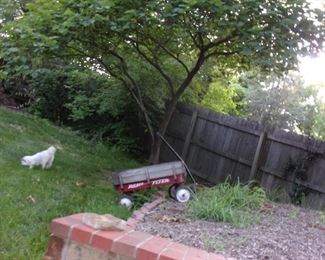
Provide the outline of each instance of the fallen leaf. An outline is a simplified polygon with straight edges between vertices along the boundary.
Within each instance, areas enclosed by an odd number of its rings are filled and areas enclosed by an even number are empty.
[[[74,184],[78,187],[85,187],[86,185],[86,183],[81,181],[78,181]]]
[[[325,225],[319,224],[320,223],[316,223],[314,224],[308,224],[307,226],[311,228],[314,228],[319,229],[323,231],[325,231]]]
[[[271,203],[265,202],[263,205],[263,207],[268,208],[274,208],[274,205]]]
[[[184,218],[178,218],[174,216],[170,216],[164,215],[162,218],[158,219],[158,222],[161,223],[172,223],[170,222],[177,223],[184,223],[189,222],[189,220]]]
[[[37,203],[36,202],[35,198],[31,195],[30,195],[25,199],[33,203]]]

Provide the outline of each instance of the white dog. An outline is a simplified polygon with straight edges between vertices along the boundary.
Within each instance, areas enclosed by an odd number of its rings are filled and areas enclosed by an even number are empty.
[[[35,166],[42,166],[42,169],[47,169],[51,167],[54,160],[56,149],[53,145],[46,150],[42,151],[30,156],[24,156],[21,160],[21,164],[25,166],[29,166],[29,169],[31,169]]]

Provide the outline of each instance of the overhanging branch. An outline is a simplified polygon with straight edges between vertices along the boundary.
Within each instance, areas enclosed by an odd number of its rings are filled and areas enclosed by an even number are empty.
[[[205,52],[212,48],[216,47],[231,40],[235,37],[236,37],[237,33],[237,30],[234,31],[228,35],[224,37],[211,42],[207,44],[203,47],[203,51]]]
[[[153,42],[161,48],[167,54],[174,59],[183,67],[187,74],[191,71],[189,69],[186,65],[180,58],[167,48],[161,43],[153,37],[150,35],[146,34],[143,36],[147,37]]]
[[[227,52],[225,51],[221,51],[215,50],[217,51],[214,51],[210,53],[205,56],[206,59],[210,58],[212,56],[229,56],[239,53],[239,51],[231,51]]]
[[[131,94],[136,103],[140,109],[143,115],[151,137],[153,140],[155,136],[154,132],[148,112],[143,102],[143,101],[140,89],[133,78],[132,77],[128,72],[127,70],[127,66],[123,58],[115,52],[113,51],[109,51],[110,54],[117,58],[120,62],[121,63],[123,72],[128,80],[113,71],[113,68],[104,62],[100,57],[93,55],[91,55],[77,48],[70,46],[68,47],[70,48],[77,52],[81,55],[88,58],[96,60],[111,76],[122,82],[122,83],[125,87]],[[135,87],[136,91],[133,91]],[[130,82],[127,81],[129,80]]]
[[[151,65],[157,70],[166,81],[170,91],[171,95],[174,96],[174,88],[173,83],[170,77],[164,71],[158,63],[152,59],[151,59],[142,51],[140,47],[136,41],[132,41],[132,45],[140,55],[141,56]]]

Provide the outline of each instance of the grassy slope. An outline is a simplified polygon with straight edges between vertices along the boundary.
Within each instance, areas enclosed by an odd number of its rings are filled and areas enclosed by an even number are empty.
[[[107,179],[107,170],[113,170],[137,166],[137,163],[115,149],[99,145],[95,146],[70,132],[54,126],[45,120],[34,117],[13,112],[0,108],[0,259],[42,259],[49,235],[48,225],[52,219],[78,212],[109,213],[122,218],[128,217],[130,212],[118,206],[117,200],[118,196]],[[20,165],[20,158],[24,155],[34,153],[47,148],[50,144],[59,145],[63,149],[58,151],[52,168],[48,170],[35,169],[30,170],[26,167]],[[75,182],[84,182],[86,187],[78,187]]]

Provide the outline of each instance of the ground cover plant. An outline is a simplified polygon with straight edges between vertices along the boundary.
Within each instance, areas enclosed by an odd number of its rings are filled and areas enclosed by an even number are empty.
[[[0,108],[0,218],[0,259],[42,259],[45,251],[49,235],[48,226],[52,219],[79,212],[109,213],[121,218],[126,218],[132,213],[128,210],[118,206],[118,195],[112,187],[109,177],[112,170],[135,167],[138,163],[128,157],[116,148],[92,144],[77,136],[71,132],[54,126],[47,121],[28,115],[14,112]],[[47,170],[36,169],[30,170],[20,164],[20,158],[27,154],[33,154],[50,146],[55,145],[60,148],[57,152],[55,160],[51,169]]]
[[[245,226],[253,223],[258,220],[258,215],[255,210],[261,208],[266,199],[266,195],[263,189],[258,187],[251,187],[248,185],[243,185],[238,182],[234,185],[233,185],[227,181],[211,188],[204,188],[198,192],[189,205],[189,214],[196,218],[208,220],[226,222],[240,226]]]

